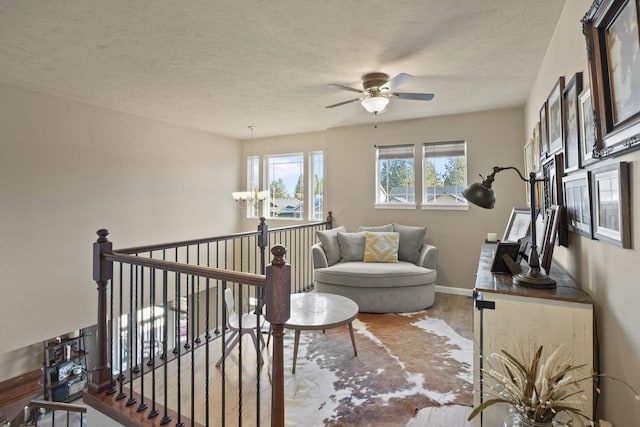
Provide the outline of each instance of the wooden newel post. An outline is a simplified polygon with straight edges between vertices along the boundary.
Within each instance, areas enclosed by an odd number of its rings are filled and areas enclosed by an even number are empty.
[[[327,228],[329,229],[333,228],[333,221],[332,212],[330,211],[329,210],[328,215],[326,221],[329,223]]]
[[[286,247],[277,244],[270,250],[274,257],[271,264],[266,267],[266,283],[265,288],[267,309],[265,316],[272,326],[273,347],[272,366],[272,415],[271,422],[272,427],[284,427],[284,367],[283,344],[284,325],[290,316],[291,270],[291,266],[285,262]]]
[[[107,237],[109,233],[107,229],[101,229],[97,231],[99,237],[93,245],[93,280],[97,283],[98,299],[98,314],[96,334],[96,343],[98,354],[96,367],[91,370],[89,378],[89,390],[93,393],[103,392],[109,389],[112,383],[109,357],[108,326],[107,293],[107,286],[112,277],[113,266],[112,262],[104,260],[104,253],[112,253],[112,243],[108,241]]]

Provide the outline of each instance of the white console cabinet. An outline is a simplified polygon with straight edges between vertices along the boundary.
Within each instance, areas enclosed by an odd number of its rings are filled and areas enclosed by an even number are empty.
[[[557,281],[557,288],[550,290],[533,289],[512,285],[510,274],[490,273],[496,244],[483,244],[474,293],[474,391],[474,408],[486,398],[486,390],[481,379],[482,369],[489,369],[488,365],[491,353],[500,353],[503,349],[517,355],[542,345],[548,354],[563,344],[563,354],[578,365],[585,364],[584,373],[590,373],[594,365],[593,305],[590,296],[578,289],[566,272],[554,265],[551,269],[550,276]],[[485,410],[474,419],[476,427],[501,427],[509,408],[506,404],[496,404]],[[593,413],[593,386],[587,381],[583,385],[587,399],[582,403],[582,412],[591,417]],[[574,426],[586,425],[581,419],[574,417]]]

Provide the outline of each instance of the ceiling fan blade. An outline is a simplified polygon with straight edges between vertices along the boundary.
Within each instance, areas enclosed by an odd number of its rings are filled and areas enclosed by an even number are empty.
[[[388,81],[384,85],[379,88],[380,91],[391,91],[405,83],[409,80],[413,78],[413,76],[409,74],[405,73],[400,73]]]
[[[353,102],[358,101],[359,101],[363,98],[357,98],[346,101],[345,101],[327,106],[324,108],[332,108],[343,105]]]
[[[434,97],[434,94],[430,93],[392,93],[391,92],[390,97],[401,99],[414,100],[431,101]]]
[[[358,93],[364,93],[364,91],[360,89],[354,88],[345,85],[334,83],[330,83],[332,84],[327,84],[327,86],[331,86],[336,87],[341,89]]]

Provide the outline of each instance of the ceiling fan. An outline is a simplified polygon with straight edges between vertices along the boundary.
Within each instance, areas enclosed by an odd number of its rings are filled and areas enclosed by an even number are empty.
[[[339,84],[330,84],[327,86],[334,86],[341,89],[362,94],[360,97],[327,106],[325,108],[332,108],[360,100],[362,106],[369,112],[377,115],[386,111],[386,107],[391,98],[414,100],[429,101],[434,98],[434,94],[428,93],[412,93],[394,92],[395,89],[409,80],[414,77],[406,73],[401,73],[390,79],[387,74],[379,72],[373,72],[362,76],[362,83],[364,90],[359,89]]]

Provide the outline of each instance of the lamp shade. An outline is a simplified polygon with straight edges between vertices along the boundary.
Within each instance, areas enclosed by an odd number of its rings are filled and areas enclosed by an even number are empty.
[[[386,107],[389,102],[388,98],[381,96],[373,96],[365,98],[361,101],[361,105],[370,113],[377,114],[383,111]]]
[[[466,187],[463,191],[463,196],[470,202],[474,204],[483,208],[489,209],[493,209],[496,201],[494,192],[490,186],[486,186],[483,181],[483,183],[474,183]]]

